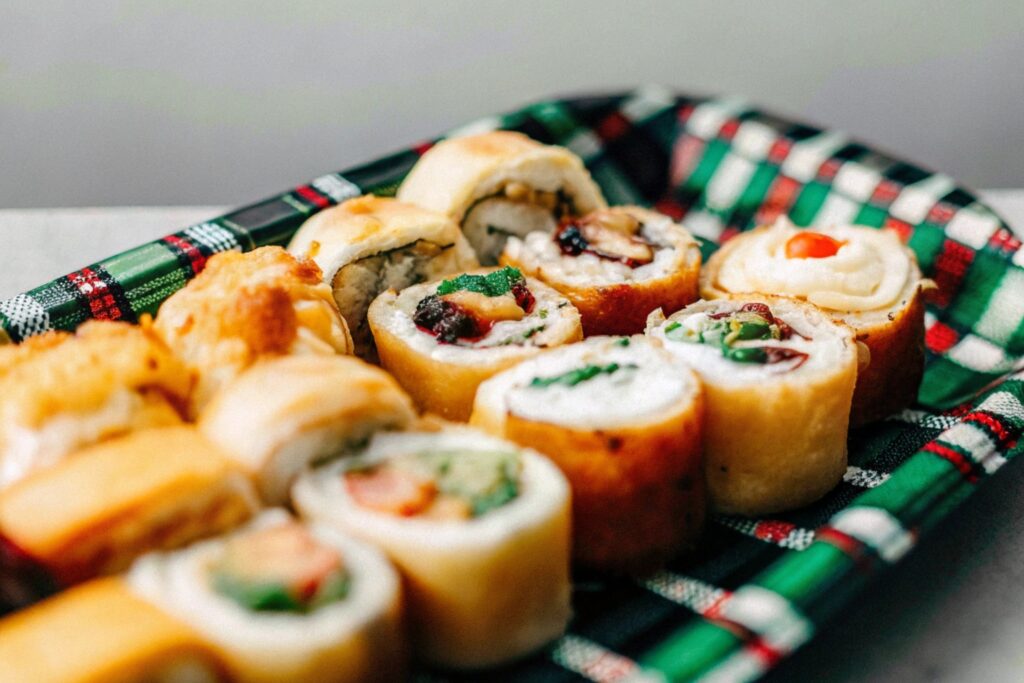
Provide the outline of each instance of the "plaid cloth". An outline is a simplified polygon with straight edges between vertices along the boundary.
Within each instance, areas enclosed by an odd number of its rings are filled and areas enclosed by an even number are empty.
[[[784,120],[736,100],[677,96],[655,87],[629,93],[543,102],[457,130],[515,129],[542,141],[566,146],[583,158],[611,203],[643,203],[683,221],[701,240],[706,258],[723,239],[784,214],[800,225],[851,222],[895,230],[913,247],[925,273],[940,285],[926,315],[927,368],[917,408],[850,434],[850,467],[838,488],[814,506],[772,519],[754,520],[723,518],[713,520],[700,556],[639,581],[578,576],[570,632],[540,655],[487,675],[488,680],[572,681],[753,680],[812,637],[822,623],[840,611],[880,569],[899,560],[929,528],[950,514],[977,485],[1017,454],[1024,421],[1024,373],[1015,374],[1024,351],[1024,253],[1019,241],[997,216],[949,178],[881,154],[838,133]],[[132,320],[149,311],[196,274],[213,252],[286,242],[301,222],[316,211],[362,193],[390,195],[433,140],[366,165],[322,177],[286,193],[118,255],[0,303],[0,335],[16,341],[51,328],[70,329],[89,317]],[[420,671],[420,681],[460,680],[457,675]]]

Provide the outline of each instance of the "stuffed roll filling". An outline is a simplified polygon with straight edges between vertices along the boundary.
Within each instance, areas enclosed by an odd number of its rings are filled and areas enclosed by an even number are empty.
[[[561,221],[576,215],[576,210],[571,196],[561,189],[549,191],[532,188],[522,182],[514,181],[509,183],[495,193],[478,200],[467,210],[462,226],[465,235],[477,254],[483,265],[496,264],[508,237],[522,237],[534,231],[550,234],[554,232]]]
[[[308,613],[323,606],[343,601],[350,591],[351,580],[340,551],[314,538],[304,526],[294,522],[289,522],[282,525],[255,530],[229,540],[221,556],[214,561],[210,569],[213,588],[220,594],[231,599],[245,609],[258,612]]]
[[[346,489],[356,504],[369,509],[399,516],[451,520],[465,520],[479,517],[514,500],[519,495],[520,459],[515,451],[437,449],[414,452],[346,471],[343,476]]]

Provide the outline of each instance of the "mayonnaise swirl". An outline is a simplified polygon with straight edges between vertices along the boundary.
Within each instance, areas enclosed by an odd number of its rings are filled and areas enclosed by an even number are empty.
[[[715,285],[729,292],[761,292],[799,297],[823,308],[838,311],[866,311],[886,308],[895,304],[904,290],[912,271],[911,259],[898,237],[889,231],[860,226],[836,226],[814,230],[830,236],[844,243],[835,255],[821,258],[787,258],[785,251],[788,240],[800,231],[784,216],[771,226],[740,237],[721,264]]]

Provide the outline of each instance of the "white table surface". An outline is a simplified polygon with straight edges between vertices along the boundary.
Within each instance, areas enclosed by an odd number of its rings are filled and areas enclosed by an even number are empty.
[[[879,681],[906,683],[918,681],[1024,681],[1024,466],[1012,462],[929,536],[912,553],[877,582],[843,614],[770,676],[771,681]],[[225,207],[150,207],[142,208],[28,209],[0,210],[0,298],[6,298],[112,254],[224,212]],[[982,197],[1020,234],[1024,234],[1024,190],[982,191]]]

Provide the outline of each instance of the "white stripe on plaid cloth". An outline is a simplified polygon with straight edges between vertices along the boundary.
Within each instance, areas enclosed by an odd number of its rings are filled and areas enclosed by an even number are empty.
[[[26,294],[20,294],[0,302],[0,311],[9,321],[11,329],[23,339],[43,333],[51,328],[50,316],[46,308],[37,300]]]
[[[804,183],[808,182],[814,179],[821,164],[828,159],[837,151],[849,141],[845,135],[831,131],[826,131],[796,143],[783,162],[780,171],[784,175]]]
[[[749,105],[743,100],[735,98],[723,98],[702,103],[694,108],[685,124],[689,133],[706,140],[715,138],[726,121],[749,109]]]
[[[905,186],[893,202],[890,208],[890,212],[894,217],[914,225],[924,220],[928,213],[941,198],[952,190],[955,185],[950,177],[942,174],[929,175],[917,183]]]
[[[725,599],[730,595],[730,591],[696,579],[666,571],[661,571],[640,581],[640,585],[654,593],[677,604],[684,606],[699,614],[704,615],[716,608]]]
[[[675,98],[672,92],[660,85],[648,85],[640,88],[634,92],[633,96],[623,103],[620,108],[620,112],[632,122],[639,123],[675,106]]]
[[[310,185],[320,192],[328,196],[336,203],[340,203],[348,199],[359,196],[362,193],[359,187],[339,174],[335,173],[331,173],[319,177],[311,181]]]
[[[583,637],[568,633],[556,643],[551,654],[553,661],[565,668],[598,683],[654,683],[664,681],[665,677],[641,669],[636,662]]]
[[[186,227],[182,232],[188,239],[205,247],[212,253],[234,250],[240,250],[240,246],[234,233],[214,222],[206,222]]]
[[[875,470],[862,468],[854,466],[849,466],[843,477],[843,481],[857,487],[864,488],[874,488],[880,485],[889,479],[891,473],[882,472]]]
[[[829,525],[839,531],[860,541],[875,550],[880,557],[889,562],[895,562],[913,547],[915,541],[914,536],[903,527],[899,520],[884,509],[872,507],[852,507],[839,512],[830,520]]]
[[[945,415],[938,415],[919,410],[911,410],[907,409],[886,419],[891,420],[895,420],[917,425],[924,428],[945,430],[953,426],[959,422],[959,418],[955,416]]]

